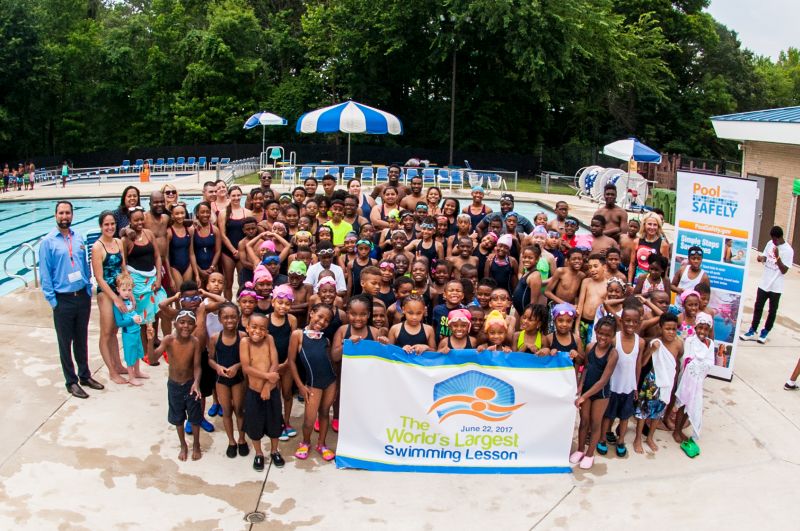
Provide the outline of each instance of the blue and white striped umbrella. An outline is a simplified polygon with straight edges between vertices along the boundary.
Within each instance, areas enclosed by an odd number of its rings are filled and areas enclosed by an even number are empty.
[[[657,164],[661,162],[661,154],[642,143],[633,137],[624,140],[620,140],[604,146],[603,150],[603,154],[611,156],[620,160],[653,163]]]
[[[376,134],[388,134],[397,135],[402,134],[403,130],[401,121],[395,115],[352,101],[342,103],[305,113],[299,118],[296,127],[296,131],[302,133],[332,133],[339,132],[351,134],[357,133]]]
[[[262,154],[265,150],[265,132],[266,126],[284,126],[288,123],[286,119],[269,112],[264,111],[251,115],[242,127],[245,129],[251,129],[261,125],[262,129]]]
[[[302,115],[298,120],[296,126],[296,131],[302,133],[335,133],[340,132],[348,134],[348,146],[347,163],[350,164],[350,135],[355,133],[400,135],[403,131],[402,123],[397,117],[391,114],[363,104],[351,101],[342,103],[308,112]]]
[[[245,129],[251,129],[258,126],[277,125],[287,125],[287,121],[286,119],[269,112],[263,111],[253,115],[249,118],[248,118],[243,127]]]

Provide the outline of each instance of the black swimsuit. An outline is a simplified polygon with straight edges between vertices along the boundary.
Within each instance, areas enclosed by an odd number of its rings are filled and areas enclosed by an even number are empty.
[[[291,326],[287,315],[283,325],[278,326],[273,324],[270,315],[268,322],[268,332],[273,338],[278,354],[279,363],[284,363],[288,357],[288,351],[291,332]]]
[[[577,351],[578,347],[574,337],[574,334],[570,333],[571,341],[568,345],[562,345],[559,341],[557,337],[557,333],[553,332],[553,339],[550,347],[557,350],[559,352],[570,352],[572,349]]]
[[[213,227],[209,224],[209,235],[204,237],[200,235],[200,226],[195,230],[193,238],[194,252],[198,268],[205,271],[211,267],[215,250],[216,236],[213,231]]]
[[[175,268],[182,276],[190,266],[190,258],[189,254],[190,246],[190,236],[188,232],[182,237],[176,234],[173,227],[170,227],[172,234],[169,247],[169,253],[170,267]]]
[[[127,257],[127,264],[131,267],[142,272],[151,272],[155,267],[154,245],[148,240],[145,245],[137,245],[134,243],[132,248]]]
[[[240,337],[237,330],[236,339],[234,345],[226,345],[223,341],[221,332],[219,335],[216,343],[215,354],[216,363],[227,368],[232,366],[240,362]],[[232,378],[217,375],[217,383],[231,387],[243,381],[243,375],[240,368],[236,375]]]
[[[436,248],[436,243],[433,239],[431,246],[427,248],[424,247],[421,239],[417,246],[417,255],[427,257],[429,265],[429,269],[432,271],[434,270],[438,259],[438,254]]]
[[[605,355],[601,358],[596,355],[596,344],[587,352],[587,362],[585,372],[584,380],[581,392],[584,393],[599,381],[606,368],[608,359],[608,349]],[[590,397],[590,400],[602,399],[610,397],[610,381],[599,391]]]
[[[462,349],[472,349],[474,348],[472,344],[469,336],[467,336],[466,341],[466,346]],[[456,349],[452,344],[451,339],[452,341],[452,336],[448,336],[447,340],[448,342],[448,348],[452,350],[462,350],[460,349]]]
[[[424,329],[424,325],[420,324],[420,331],[414,335],[406,331],[405,323],[401,323],[401,327],[397,337],[395,345],[401,348],[410,345],[412,346],[422,344],[428,345],[428,339]]]

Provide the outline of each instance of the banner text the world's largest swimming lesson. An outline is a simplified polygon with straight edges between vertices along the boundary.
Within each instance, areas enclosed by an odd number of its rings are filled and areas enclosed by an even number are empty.
[[[336,461],[338,467],[383,471],[459,473],[562,473],[570,471],[568,460],[577,410],[574,405],[576,390],[575,372],[568,356],[540,357],[528,354],[468,350],[410,355],[398,347],[365,340],[356,343],[346,340],[344,346],[341,393],[340,429]]]

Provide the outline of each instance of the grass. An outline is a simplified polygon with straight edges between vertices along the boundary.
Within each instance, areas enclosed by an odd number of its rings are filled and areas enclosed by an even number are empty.
[[[520,179],[517,184],[517,192],[543,193],[542,187],[538,179]],[[574,195],[576,191],[565,183],[558,182],[556,183],[551,183],[549,193],[555,194]],[[253,173],[236,178],[236,183],[240,185],[258,185],[259,181],[257,173]],[[514,183],[507,183],[511,185]]]

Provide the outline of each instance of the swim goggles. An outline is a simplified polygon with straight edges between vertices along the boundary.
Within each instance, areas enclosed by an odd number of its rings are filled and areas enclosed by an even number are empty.
[[[395,268],[395,264],[390,262],[389,262],[384,261],[380,263],[379,268],[382,269],[389,269],[394,270]]]
[[[702,249],[691,249],[687,252],[689,257],[694,256],[698,256],[702,257],[704,253]]]
[[[430,223],[423,223],[420,225],[421,229],[428,229],[433,230],[436,228],[434,224]]]
[[[194,302],[198,302],[202,301],[202,296],[200,295],[195,295],[193,296],[181,297],[179,301],[189,303]]]
[[[546,234],[551,238],[560,238],[561,236],[561,234],[557,231],[550,231]]]
[[[416,210],[419,211],[426,211],[428,210],[428,206],[425,204],[419,204],[416,206]]]
[[[142,207],[137,205],[137,206],[132,207],[128,208],[128,212],[131,213],[138,212],[136,211],[145,212],[145,209]]]
[[[273,263],[275,264],[279,264],[280,262],[280,257],[278,256],[268,256],[263,258],[261,263],[265,265]]]
[[[578,225],[578,221],[574,219],[570,218],[569,218],[565,220],[564,224],[567,225],[572,225],[576,226]]]
[[[323,336],[323,331],[313,330],[306,328],[303,331],[303,332],[305,336],[311,339],[321,339]]]
[[[334,249],[323,249],[316,252],[320,256],[331,256],[335,253]]]
[[[283,284],[273,289],[271,296],[273,300],[278,299],[283,299],[291,301],[294,301],[294,293],[291,287],[287,284]]]
[[[254,290],[250,289],[243,289],[239,294],[237,299],[241,299],[245,297],[251,297],[257,300],[260,300],[264,298],[256,293]]]
[[[356,247],[364,245],[371,247],[370,248],[371,251],[374,247],[374,245],[371,241],[363,239],[361,239],[356,242]]]
[[[189,310],[180,310],[175,319],[176,323],[180,318],[184,317],[188,317],[190,318],[195,322],[196,322],[196,318],[195,313]]]

